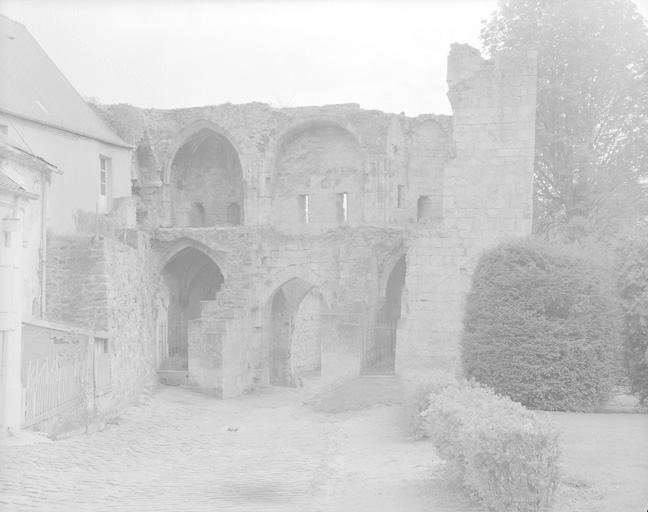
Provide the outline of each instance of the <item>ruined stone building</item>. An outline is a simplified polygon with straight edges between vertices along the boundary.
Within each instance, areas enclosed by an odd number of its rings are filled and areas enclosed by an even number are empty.
[[[71,345],[84,348],[94,368],[94,407],[105,414],[116,413],[159,378],[179,380],[214,396],[230,397],[264,385],[295,386],[305,374],[333,380],[363,374],[456,368],[464,298],[479,254],[503,238],[529,235],[531,230],[536,80],[535,56],[507,55],[487,62],[468,45],[453,45],[449,56],[447,80],[453,116],[422,115],[414,118],[362,109],[356,104],[278,109],[259,103],[166,110],[128,108],[104,107],[105,118],[119,130],[126,120],[137,126],[127,172],[121,152],[130,145],[114,134],[96,138],[86,151],[96,164],[112,150],[113,184],[97,169],[77,169],[66,160],[50,161],[68,182],[90,183],[88,205],[109,190],[112,198],[89,223],[79,223],[93,208],[75,205],[76,226],[51,219],[57,208],[46,207],[46,266],[23,269],[42,291],[43,307],[32,310],[41,331],[23,337],[23,366],[27,354],[70,358]],[[24,224],[24,239],[29,239],[34,228]],[[52,174],[52,191],[63,177]],[[63,127],[67,136],[88,137]],[[0,93],[0,114],[8,114]],[[26,143],[36,136],[23,129]],[[133,187],[123,186],[126,171]]]
[[[168,345],[188,356],[188,379],[198,387],[229,397],[261,384],[291,385],[302,372],[320,372],[324,376],[346,376],[369,372],[399,372],[417,367],[453,369],[457,363],[463,299],[477,255],[503,237],[529,235],[531,227],[536,75],[534,57],[506,57],[487,62],[469,45],[453,45],[448,62],[448,85],[453,117],[425,115],[414,118],[361,109],[355,104],[279,109],[262,104],[226,105],[188,109],[143,111],[146,129],[136,151],[141,200],[137,211],[140,224],[152,233],[152,246],[169,295],[164,301]]]

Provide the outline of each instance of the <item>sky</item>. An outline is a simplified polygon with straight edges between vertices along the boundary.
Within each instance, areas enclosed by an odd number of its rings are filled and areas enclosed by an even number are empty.
[[[24,24],[80,94],[104,103],[125,103],[144,108],[174,108],[258,101],[280,107],[350,103],[359,103],[362,108],[414,116],[424,113],[451,114],[446,94],[446,62],[451,43],[467,43],[479,49],[480,24],[496,9],[497,0],[236,0],[0,0],[0,13]],[[639,10],[648,19],[648,0],[636,0]]]

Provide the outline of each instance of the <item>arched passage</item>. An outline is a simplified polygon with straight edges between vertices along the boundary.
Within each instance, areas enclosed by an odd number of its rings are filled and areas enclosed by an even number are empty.
[[[202,252],[192,247],[186,247],[175,254],[164,267],[162,274],[169,291],[167,342],[168,344],[167,361],[163,364],[168,368],[186,369],[188,361],[188,331],[189,321],[200,317],[201,313],[200,306],[200,301],[214,300],[224,281],[223,275],[217,264],[209,257]]]
[[[401,317],[402,295],[406,274],[406,256],[402,255],[396,263],[387,280],[385,291],[384,300],[378,313],[376,323],[370,336],[370,342],[366,348],[364,373],[373,374],[392,374],[395,370],[395,352],[398,321]]]
[[[321,365],[322,316],[329,309],[318,288],[300,278],[294,278],[280,286],[270,298],[266,307],[264,322],[264,336],[268,359],[269,384],[283,386],[297,386],[301,375],[320,372]]]
[[[243,208],[244,192],[241,162],[238,153],[232,144],[224,135],[209,127],[203,127],[191,133],[174,155],[167,178],[171,188],[171,194],[173,225],[180,227],[205,227],[243,223]]]

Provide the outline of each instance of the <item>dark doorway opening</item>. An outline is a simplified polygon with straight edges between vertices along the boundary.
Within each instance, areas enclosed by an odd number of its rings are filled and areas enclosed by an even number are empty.
[[[402,295],[406,274],[406,258],[404,254],[395,265],[388,279],[385,292],[385,300],[377,316],[376,322],[372,329],[367,333],[368,341],[365,356],[365,368],[363,374],[395,374],[395,354],[398,322],[401,317]]]
[[[169,290],[168,329],[166,353],[166,359],[162,364],[167,369],[186,369],[188,365],[188,339],[189,321],[201,317],[200,301],[214,300],[224,281],[223,275],[219,267],[209,256],[194,248],[189,247],[180,251],[168,262],[163,271],[163,278]]]

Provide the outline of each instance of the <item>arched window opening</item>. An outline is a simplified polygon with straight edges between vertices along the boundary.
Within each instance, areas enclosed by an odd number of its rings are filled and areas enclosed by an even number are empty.
[[[208,227],[229,224],[240,224],[241,218],[240,206],[243,202],[244,195],[241,163],[235,148],[224,136],[206,127],[188,139],[176,153],[172,163],[170,179],[171,186],[173,225],[180,227]],[[237,213],[232,205],[236,205]]]

